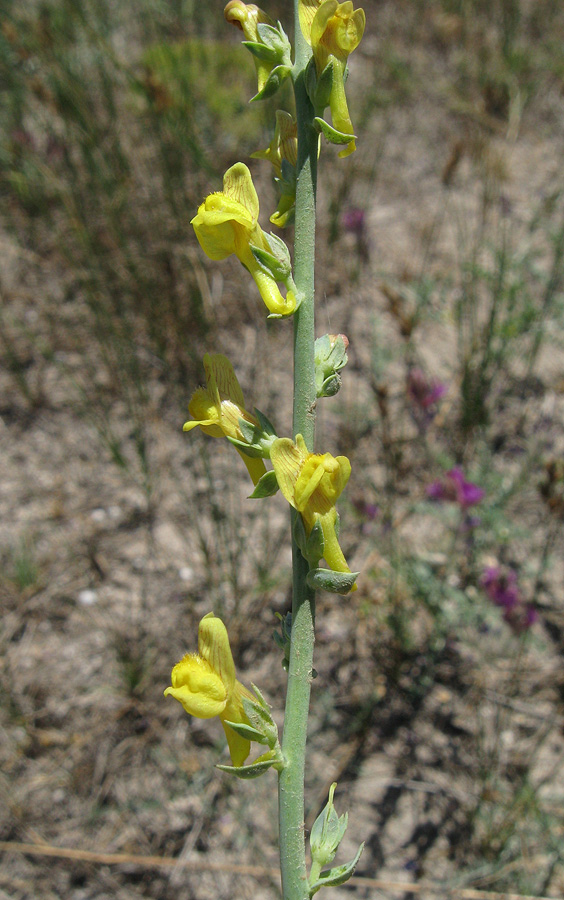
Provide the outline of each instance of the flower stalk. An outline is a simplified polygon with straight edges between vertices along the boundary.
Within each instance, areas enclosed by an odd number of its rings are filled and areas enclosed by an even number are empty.
[[[306,741],[313,662],[315,609],[315,593],[306,583],[309,566],[292,536],[293,583],[292,626],[282,750],[287,763],[279,777],[279,823],[283,900],[309,900],[305,853],[304,812],[304,785]],[[303,36],[299,23],[298,0],[295,0],[295,62],[292,74],[295,95],[298,132],[298,149],[295,214],[294,279],[303,300],[294,316],[294,377],[293,434],[302,434],[309,452],[313,452],[316,396],[314,351],[314,277],[316,198],[318,139],[313,123],[315,112],[306,91],[305,70],[311,56],[311,49]],[[292,524],[299,514],[291,508]]]

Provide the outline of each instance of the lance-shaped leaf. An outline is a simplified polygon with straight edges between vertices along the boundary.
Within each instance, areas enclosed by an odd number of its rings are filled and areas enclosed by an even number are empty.
[[[270,98],[272,96],[276,93],[282,83],[289,75],[291,71],[291,66],[285,65],[279,65],[274,68],[269,75],[267,80],[263,87],[256,95],[251,98],[251,102]]]
[[[268,62],[275,63],[279,61],[279,54],[277,50],[262,43],[251,41],[243,41],[242,43],[251,53],[254,56],[258,59]]]
[[[262,499],[276,494],[279,489],[278,482],[274,471],[269,471],[259,479],[253,492],[249,496],[250,499]]]
[[[314,123],[316,128],[319,133],[322,133],[329,142],[335,144],[348,144],[355,140],[356,135],[343,133],[335,129],[320,117],[314,117]]]
[[[326,872],[322,872],[309,886],[310,898],[323,887],[341,885],[350,879],[354,873],[364,847],[364,841],[360,846],[353,860],[348,863],[335,867]]]
[[[258,34],[263,44],[277,52],[277,58],[280,63],[291,64],[291,45],[287,36],[279,21],[275,27],[265,23],[259,23],[257,29]]]
[[[244,780],[250,780],[261,776],[269,769],[273,767],[276,761],[275,759],[260,759],[248,765],[239,767],[223,765],[218,765],[215,767],[226,773],[237,777]]]
[[[341,594],[346,594],[352,591],[355,587],[355,582],[360,572],[351,572],[347,573],[334,571],[330,569],[320,568],[309,570],[306,578],[307,584],[314,590],[321,589],[332,593]]]

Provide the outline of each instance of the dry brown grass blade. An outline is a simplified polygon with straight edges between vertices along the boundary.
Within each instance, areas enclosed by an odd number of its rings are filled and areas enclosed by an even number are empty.
[[[180,861],[170,857],[150,856],[121,853],[104,853],[68,848],[60,848],[47,844],[32,844],[8,841],[0,843],[0,851],[62,858],[105,865],[133,865],[148,868],[186,868],[194,871],[200,870],[224,872],[259,877],[270,877],[276,873],[276,868],[199,860]],[[370,887],[394,893],[408,893],[440,898],[456,898],[456,900],[555,900],[555,898],[509,893],[485,891],[465,888],[446,888],[426,883],[415,884],[362,877],[352,877],[350,883],[362,887]]]

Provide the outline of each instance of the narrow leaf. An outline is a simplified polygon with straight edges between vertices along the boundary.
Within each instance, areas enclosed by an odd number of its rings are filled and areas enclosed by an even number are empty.
[[[222,765],[215,766],[222,771],[244,780],[249,780],[259,777],[272,767],[276,761],[274,758],[270,760],[265,760],[248,765],[239,767]]]
[[[335,144],[347,144],[354,140],[356,136],[353,134],[345,134],[336,130],[323,119],[315,116],[314,123],[318,132],[323,134],[328,141]]]
[[[351,591],[360,572],[350,573],[344,573],[338,572],[328,569],[317,568],[309,571],[306,579],[309,586],[314,590],[321,589],[333,593],[342,594],[346,594]]]
[[[364,841],[360,846],[353,860],[346,864],[332,868],[329,871],[320,873],[319,878],[310,885],[310,898],[324,886],[337,886],[343,884],[352,877],[364,847]]]
[[[275,495],[279,488],[277,480],[274,471],[267,471],[260,479],[255,487],[254,491],[249,495],[250,499],[260,499]]]

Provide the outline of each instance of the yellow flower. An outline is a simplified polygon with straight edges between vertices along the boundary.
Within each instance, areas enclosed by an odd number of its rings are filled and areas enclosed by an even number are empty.
[[[254,279],[265,303],[271,313],[278,316],[285,316],[293,313],[296,306],[296,299],[293,291],[288,291],[285,300],[282,296],[275,280],[258,262],[251,250],[251,246],[272,253],[271,248],[258,222],[259,202],[249,169],[242,163],[237,163],[225,173],[223,191],[210,194],[200,206],[197,214],[191,221],[200,244],[207,256],[213,260],[223,260],[233,253],[248,270]]]
[[[328,453],[322,455],[310,453],[301,434],[297,434],[295,443],[287,438],[280,438],[274,441],[271,448],[271,459],[280,489],[286,499],[302,516],[306,532],[309,536],[317,520],[321,525],[324,541],[324,557],[330,569],[337,572],[351,572],[338,542],[336,531],[337,515],[335,504],[349,479],[351,468],[348,458],[341,456],[336,458]]]
[[[239,423],[240,418],[254,425],[258,424],[257,419],[245,409],[242,391],[230,361],[221,354],[205,354],[203,361],[207,385],[196,390],[190,400],[188,410],[195,420],[186,422],[183,427],[183,431],[189,431],[198,426],[207,434],[213,437],[229,437],[239,440],[244,440]],[[249,456],[236,447],[255,485],[266,471],[265,465],[262,459]]]
[[[198,632],[198,653],[185,655],[181,661],[173,667],[171,677],[172,685],[163,692],[165,696],[170,695],[179,701],[189,715],[205,719],[219,716],[224,728],[234,767],[243,765],[250,751],[250,741],[240,736],[226,722],[250,724],[243,706],[243,698],[254,700],[253,695],[235,678],[235,669],[226,628],[220,619],[209,613],[200,622]]]
[[[263,10],[253,4],[246,4],[240,0],[230,0],[224,11],[225,19],[243,31],[245,40],[260,43],[261,39],[257,27],[259,23],[267,24],[274,27],[276,23]],[[258,80],[258,94],[262,91],[272,70],[276,63],[254,57]]]
[[[345,70],[348,56],[359,44],[365,30],[365,12],[361,9],[354,10],[351,0],[340,3],[336,0],[300,0],[299,10],[301,27],[306,39],[311,45],[318,77],[330,62],[333,66],[333,80],[329,104],[331,112],[333,127],[344,134],[353,134],[354,132],[348,109],[344,84]],[[338,154],[344,158],[357,148],[354,139]]]

